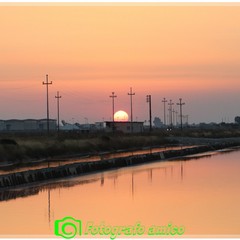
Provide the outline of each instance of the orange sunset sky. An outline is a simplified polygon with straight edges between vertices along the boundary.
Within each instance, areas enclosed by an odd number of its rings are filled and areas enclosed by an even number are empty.
[[[56,118],[56,101],[54,97],[59,90],[62,97],[60,104],[61,118],[67,121],[84,123],[86,119],[90,122],[110,120],[112,108],[110,95],[113,90],[116,94],[115,105],[115,110],[124,110],[130,113],[130,100],[127,94],[131,86],[136,94],[133,99],[134,120],[145,121],[148,117],[148,106],[146,102],[146,95],[152,94],[153,117],[158,116],[163,120],[163,98],[172,99],[174,103],[181,97],[186,104],[183,109],[183,114],[188,114],[190,123],[208,122],[233,121],[235,116],[240,115],[240,4],[226,5],[180,4],[176,5],[164,4],[144,5],[132,4],[90,5],[78,4],[66,6],[57,4],[49,6],[45,4],[39,5],[33,3],[29,6],[19,4],[14,6],[0,3],[0,27],[1,31],[0,50],[0,119],[23,118],[46,118],[46,88],[42,84],[47,73],[53,84],[49,87],[50,109],[50,118]]]

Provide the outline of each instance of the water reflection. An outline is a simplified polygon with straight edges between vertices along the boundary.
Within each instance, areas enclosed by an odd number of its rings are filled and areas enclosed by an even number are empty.
[[[134,197],[134,180],[133,171],[132,173],[132,185],[131,183],[132,189],[132,200]]]
[[[123,173],[117,171],[111,170],[113,171],[108,171],[100,173],[95,174],[91,174],[85,176],[79,177],[72,177],[62,180],[54,181],[50,181],[46,183],[30,184],[27,186],[9,189],[0,191],[0,201],[5,201],[14,199],[26,197],[39,194],[42,191],[48,191],[48,204],[50,207],[50,199],[51,195],[50,194],[51,190],[55,189],[59,189],[59,197],[60,195],[60,189],[65,188],[69,188],[74,187],[78,185],[82,185],[89,184],[95,182],[100,182],[100,187],[104,187],[105,178],[111,179],[113,181],[113,185],[116,190],[117,186],[117,181],[118,177],[122,175]],[[148,174],[148,180],[151,184],[153,180],[153,172],[158,172],[158,176],[162,172],[164,172],[165,179],[167,175],[167,172],[171,171],[171,176],[173,179],[173,171],[175,168],[175,174],[180,168],[181,175],[181,179],[183,179],[183,168],[182,161],[173,164],[169,162],[165,162],[166,166],[156,167],[151,167],[150,168],[151,164],[141,165],[139,170],[134,167],[129,167],[129,171],[131,171],[131,181],[129,184],[131,187],[132,197],[134,197],[134,174],[144,173],[144,172]],[[108,175],[108,172],[111,172],[111,176]],[[87,176],[88,179],[84,179]]]
[[[183,180],[183,162],[181,160],[181,180]]]
[[[50,191],[52,190],[48,189],[48,219],[49,225],[50,227],[51,219],[51,198]]]
[[[118,178],[123,177],[126,173],[132,175],[124,185],[124,187],[131,186],[131,200],[134,202],[136,191],[136,184],[138,184],[138,176],[144,174],[146,180],[150,185],[154,180],[154,176],[156,176],[156,180],[160,181],[158,176],[166,178],[168,172],[171,172],[171,178],[180,171],[180,161],[179,163],[172,165],[174,163],[165,163],[165,166],[152,165],[150,164],[143,166],[139,166],[138,168],[132,167],[122,170],[118,171],[118,170],[94,174],[76,178],[71,178],[60,181],[42,184],[33,186],[14,189],[4,190],[6,191],[0,191],[0,201],[8,201],[19,198],[25,198],[30,197],[34,195],[40,195],[46,191],[46,197],[43,201],[46,205],[46,215],[45,220],[48,224],[48,229],[44,229],[44,232],[53,232],[53,225],[55,220],[55,208],[54,203],[57,201],[53,198],[56,198],[56,190],[58,193],[58,198],[62,199],[61,192],[66,190],[71,192],[71,188],[78,188],[82,186],[91,184],[98,183],[101,188],[105,188],[105,183],[106,179],[108,180],[108,185],[106,188],[109,188],[109,181],[112,182],[114,190],[116,191],[121,188],[121,190],[123,186],[118,183]]]
[[[53,225],[55,220],[68,216],[72,216],[85,222],[93,220],[97,224],[103,221],[107,224],[116,225],[134,224],[138,220],[145,226],[155,225],[166,225],[170,221],[177,225],[184,225],[186,229],[186,235],[200,235],[233,234],[240,235],[239,227],[240,177],[239,173],[240,165],[240,151],[224,154],[215,154],[211,157],[205,156],[191,160],[181,159],[177,161],[159,162],[108,171],[36,185],[3,191],[0,191],[0,213],[5,217],[0,219],[1,229],[1,234],[30,234],[53,235]],[[14,223],[15,229],[11,228]],[[29,223],[30,228],[26,227]]]
[[[101,186],[105,185],[104,184],[104,174],[102,172],[101,177]]]

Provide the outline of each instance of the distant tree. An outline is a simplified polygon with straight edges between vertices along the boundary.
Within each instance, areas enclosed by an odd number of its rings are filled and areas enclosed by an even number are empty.
[[[234,122],[240,125],[240,116],[236,116],[234,120],[236,121]]]
[[[158,128],[164,127],[163,126],[163,124],[160,118],[159,117],[155,117],[153,122],[155,127]]]

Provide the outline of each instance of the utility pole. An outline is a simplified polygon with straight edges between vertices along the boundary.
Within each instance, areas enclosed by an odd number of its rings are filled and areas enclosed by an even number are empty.
[[[180,117],[181,131],[182,129],[182,116],[183,118],[182,113],[182,105],[184,105],[186,104],[182,102],[182,98],[179,98],[180,103],[178,103],[176,104],[180,106]]]
[[[57,99],[57,114],[58,120],[57,124],[58,134],[59,132],[59,101],[61,97],[60,95],[59,97],[59,92],[57,92],[57,96],[54,97]]]
[[[114,129],[112,129],[114,133],[115,128],[114,119],[114,98],[118,97],[115,95],[115,92],[112,92],[112,95],[109,97],[112,98],[112,118],[113,124],[112,128]]]
[[[165,98],[161,101],[164,103],[164,124],[166,127],[166,116],[165,105],[167,101]]]
[[[178,124],[178,113],[175,109],[176,118],[175,116],[176,122],[176,127]]]
[[[172,112],[173,120],[173,125],[175,125],[175,110],[173,108]]]
[[[51,82],[48,82],[48,75],[46,75],[46,82],[43,82],[43,85],[46,85],[47,97],[47,132],[49,135],[49,105],[48,90],[48,85],[51,85],[52,84],[52,80]]]
[[[127,94],[130,96],[131,111],[131,133],[133,133],[133,117],[132,102],[132,96],[136,95],[134,94],[136,93],[132,93],[132,86],[130,89],[130,93]]]
[[[169,108],[169,115],[170,125],[171,129],[173,125],[172,120],[172,105],[174,105],[174,102],[173,104],[171,99],[169,103],[168,102]]]
[[[152,120],[151,105],[151,95],[147,95],[146,98],[146,102],[149,103],[149,116],[150,128],[149,130],[151,133],[152,129]]]

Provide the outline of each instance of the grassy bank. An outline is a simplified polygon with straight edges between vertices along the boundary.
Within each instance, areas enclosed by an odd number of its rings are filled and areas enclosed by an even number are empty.
[[[104,151],[116,151],[121,149],[125,150],[136,149],[153,146],[164,146],[170,144],[175,144],[179,142],[186,144],[202,144],[203,142],[198,139],[223,139],[225,142],[227,138],[240,137],[240,129],[210,129],[206,130],[198,129],[185,129],[181,131],[177,129],[171,131],[167,131],[162,129],[162,130],[155,131],[150,134],[148,133],[130,135],[118,133],[112,134],[106,134],[100,133],[96,134],[66,133],[62,133],[58,135],[55,133],[49,135],[43,134],[28,134],[24,133],[12,134],[7,133],[0,136],[0,163],[12,162],[15,163],[30,162],[34,160],[54,158],[88,154],[97,154]],[[188,141],[182,141],[183,138],[188,139]]]
[[[29,162],[33,160],[77,155],[86,154],[97,154],[103,151],[115,151],[121,149],[136,149],[156,145],[162,145],[174,143],[174,140],[168,140],[160,134],[154,135],[133,135],[135,136],[118,134],[119,135],[115,135],[83,136],[65,135],[58,136],[54,135],[46,136],[4,136],[0,142],[0,162]]]

